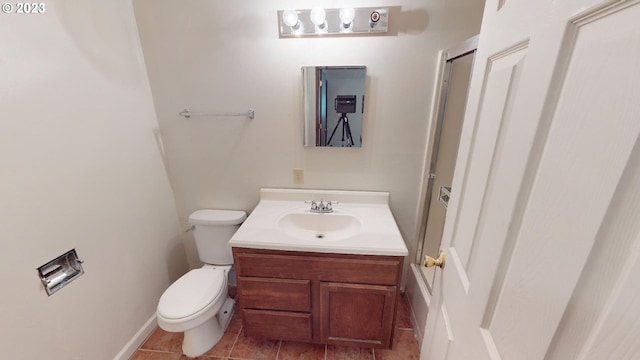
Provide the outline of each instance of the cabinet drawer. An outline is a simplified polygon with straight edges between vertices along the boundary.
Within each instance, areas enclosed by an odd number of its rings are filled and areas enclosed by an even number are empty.
[[[239,277],[239,284],[240,296],[243,308],[295,311],[311,312],[310,286],[310,280],[279,279],[250,277]]]
[[[312,341],[311,313],[303,313],[246,309],[243,310],[244,322],[244,331],[246,336],[284,340],[303,341]]]
[[[307,279],[323,281],[334,281],[356,283],[387,285],[394,285],[400,281],[402,265],[402,257],[353,257],[346,255],[333,255],[333,257],[313,255],[282,255],[266,253],[251,253],[234,247],[234,262],[240,276],[250,276],[276,278]]]

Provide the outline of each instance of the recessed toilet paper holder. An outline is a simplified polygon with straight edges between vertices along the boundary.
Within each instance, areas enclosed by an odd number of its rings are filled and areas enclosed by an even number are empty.
[[[48,296],[50,296],[72,281],[85,273],[82,266],[83,261],[79,259],[75,249],[73,249],[37,268],[38,274],[43,284]]]

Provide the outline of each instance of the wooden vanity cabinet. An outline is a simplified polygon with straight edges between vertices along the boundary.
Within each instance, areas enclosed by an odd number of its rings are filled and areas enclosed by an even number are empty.
[[[354,255],[250,249],[233,247],[233,252],[238,284],[239,312],[242,316],[245,335],[254,337],[362,347],[391,348],[396,309],[402,273],[403,256]]]

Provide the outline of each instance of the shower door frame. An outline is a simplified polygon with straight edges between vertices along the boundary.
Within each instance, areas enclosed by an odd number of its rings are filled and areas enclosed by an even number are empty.
[[[422,267],[423,257],[423,250],[425,246],[427,225],[435,177],[435,172],[441,133],[444,118],[449,86],[449,80],[453,66],[453,61],[461,57],[466,56],[477,51],[479,35],[475,35],[456,46],[440,52],[440,58],[438,63],[436,88],[433,97],[431,119],[428,134],[428,149],[425,158],[420,199],[418,207],[416,236],[417,240],[415,263],[419,266],[422,279],[431,295],[434,268],[426,268]],[[428,254],[434,257],[438,254]],[[427,273],[432,273],[429,277]]]

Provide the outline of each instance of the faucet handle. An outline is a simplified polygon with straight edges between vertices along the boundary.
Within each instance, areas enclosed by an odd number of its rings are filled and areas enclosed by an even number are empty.
[[[336,201],[328,201],[326,204],[325,208],[330,211],[332,210],[332,206],[338,204],[338,202]]]
[[[311,205],[311,210],[317,210],[318,206],[318,205],[315,200],[310,200],[312,201],[305,201],[305,203],[310,203]]]

